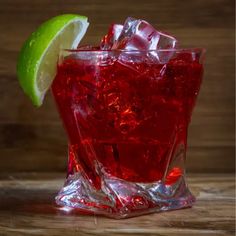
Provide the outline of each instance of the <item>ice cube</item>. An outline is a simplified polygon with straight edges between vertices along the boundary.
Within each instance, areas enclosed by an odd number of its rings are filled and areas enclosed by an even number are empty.
[[[177,40],[173,37],[165,33],[160,32],[158,31],[151,25],[147,22],[146,21],[128,17],[118,38],[114,43],[112,49],[139,50],[149,50],[164,49],[175,48],[177,43]]]
[[[158,32],[160,36],[159,41],[157,45],[157,49],[172,49],[176,48],[177,44],[177,40],[173,37],[167,34],[162,32]]]
[[[159,61],[157,62],[166,63],[172,56],[175,51],[162,51],[159,49],[174,49],[177,44],[177,40],[173,37],[165,33],[160,32],[155,29],[152,25],[145,21],[129,17],[126,21],[120,34],[117,40],[115,40],[113,44],[112,49],[119,49],[128,51],[132,50],[145,51],[150,50],[146,53],[149,59],[150,58]]]
[[[100,44],[100,49],[105,50],[109,50],[111,49],[113,45],[119,37],[122,30],[123,29],[123,25],[117,24],[112,24],[109,29],[108,32],[108,34],[103,37]]]

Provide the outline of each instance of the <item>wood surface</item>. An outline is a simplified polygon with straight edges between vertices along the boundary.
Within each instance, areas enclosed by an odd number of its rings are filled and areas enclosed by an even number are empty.
[[[235,219],[234,202],[235,204],[234,178],[233,174],[199,174],[191,175],[188,179],[190,188],[197,198],[197,201],[193,208],[161,213],[152,214],[123,220],[115,220],[97,216],[87,216],[66,212],[54,204],[54,198],[56,193],[63,184],[63,176],[56,174],[35,174],[23,173],[16,175],[9,175],[1,176],[0,181],[0,236],[21,236],[25,235],[54,236],[87,236],[92,235],[113,236],[142,236],[191,236],[226,236],[235,235]]]
[[[100,0],[59,0],[55,1],[41,0],[0,0],[0,92],[1,96],[0,105],[0,171],[55,171],[64,170],[66,165],[66,137],[50,94],[48,94],[42,107],[37,110],[23,93],[18,83],[15,70],[17,55],[25,39],[44,21],[53,16],[64,13],[80,13],[88,16],[91,23],[88,33],[83,42],[97,44],[101,36],[105,34],[110,23],[115,22],[122,23],[129,16],[145,19],[158,29],[169,32],[177,37],[181,43],[181,47],[203,47],[207,49],[205,64],[205,74],[200,95],[193,116],[189,132],[189,145],[187,165],[189,171],[200,172],[234,172],[234,34],[234,0],[133,0],[120,0],[116,1]]]

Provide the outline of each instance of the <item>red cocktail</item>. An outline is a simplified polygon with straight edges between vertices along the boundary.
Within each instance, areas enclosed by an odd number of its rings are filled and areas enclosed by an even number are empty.
[[[191,206],[194,200],[185,183],[184,176],[184,168],[187,139],[187,131],[202,79],[203,69],[201,62],[202,49],[186,50],[152,50],[148,51],[96,50],[85,50],[63,51],[63,57],[58,65],[57,74],[52,86],[52,91],[62,119],[69,138],[69,151],[68,180],[56,199],[59,204],[82,209],[118,218],[130,216],[148,212],[175,209]],[[163,62],[157,58],[172,57],[167,62]]]

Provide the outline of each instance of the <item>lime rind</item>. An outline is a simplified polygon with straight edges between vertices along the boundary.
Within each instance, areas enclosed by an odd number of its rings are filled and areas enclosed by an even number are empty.
[[[34,105],[39,106],[42,104],[44,96],[51,84],[55,75],[58,56],[61,48],[75,48],[83,37],[88,27],[87,17],[73,14],[66,14],[64,15],[57,16],[43,23],[25,42],[20,52],[17,64],[17,72],[20,84],[24,91],[31,99]],[[40,83],[36,82],[39,80],[44,80],[45,88],[43,86],[39,86]],[[69,38],[65,38],[66,34],[69,34]],[[45,60],[49,57],[49,61]]]

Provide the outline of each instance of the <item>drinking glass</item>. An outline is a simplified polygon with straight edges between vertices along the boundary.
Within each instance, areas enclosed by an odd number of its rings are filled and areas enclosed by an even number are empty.
[[[203,49],[177,49],[138,51],[112,50],[94,50],[62,50],[58,62],[57,74],[52,86],[52,92],[61,118],[68,137],[68,168],[67,177],[64,185],[56,197],[56,201],[59,205],[77,209],[82,212],[92,213],[114,218],[125,218],[150,213],[178,209],[192,206],[195,200],[186,183],[185,168],[188,126],[200,87],[203,74]]]

